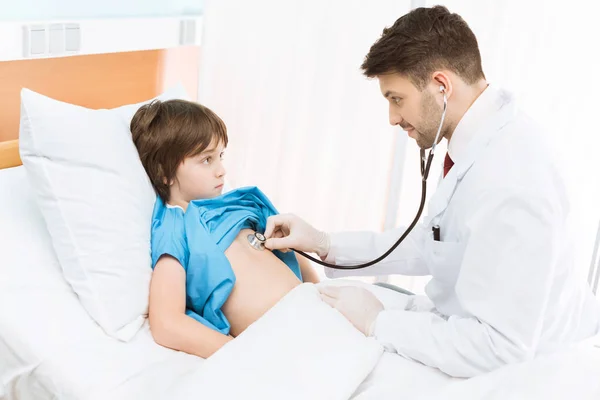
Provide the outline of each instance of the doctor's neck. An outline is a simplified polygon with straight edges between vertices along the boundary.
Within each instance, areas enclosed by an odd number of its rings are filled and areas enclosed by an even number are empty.
[[[449,142],[455,129],[466,113],[480,96],[487,88],[489,84],[484,78],[472,84],[468,84],[459,79],[453,85],[453,89],[451,95],[448,100],[448,118],[447,132],[444,136]]]

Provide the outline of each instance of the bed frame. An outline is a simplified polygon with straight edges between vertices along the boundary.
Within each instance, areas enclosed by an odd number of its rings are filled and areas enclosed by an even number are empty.
[[[183,84],[191,99],[197,99],[198,75],[200,52],[200,46],[189,46],[157,50],[37,59],[0,62],[0,169],[9,168],[21,165],[19,154],[18,140],[20,113],[20,92],[22,88],[27,88],[58,100],[94,109],[109,108],[140,102],[153,97],[179,82]]]
[[[0,142],[0,169],[9,168],[18,166],[22,164],[19,154],[18,144],[18,140],[13,140],[11,141]]]

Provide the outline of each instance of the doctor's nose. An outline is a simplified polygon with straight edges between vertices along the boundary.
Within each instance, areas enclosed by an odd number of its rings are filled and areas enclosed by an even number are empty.
[[[403,119],[400,115],[393,113],[390,112],[389,117],[389,123],[393,126],[400,125],[403,120]]]

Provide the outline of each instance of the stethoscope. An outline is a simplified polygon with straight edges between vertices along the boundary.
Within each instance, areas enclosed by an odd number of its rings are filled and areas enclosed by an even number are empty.
[[[290,249],[297,253],[320,265],[331,268],[341,270],[352,270],[366,268],[380,262],[390,255],[404,240],[417,224],[424,208],[426,197],[426,184],[434,154],[445,119],[447,107],[447,98],[444,86],[440,86],[440,91],[443,95],[443,110],[436,136],[426,160],[425,157],[425,150],[420,148],[420,170],[422,178],[422,188],[420,205],[417,213],[414,219],[407,229],[391,248],[379,257],[369,262],[348,266],[331,264],[313,257],[301,251]],[[266,239],[263,234],[256,232],[256,233],[248,235],[248,239],[251,246],[258,250],[263,250]]]

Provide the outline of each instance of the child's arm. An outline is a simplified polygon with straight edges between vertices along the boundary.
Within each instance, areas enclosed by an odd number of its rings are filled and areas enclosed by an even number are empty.
[[[233,338],[225,335],[203,325],[185,314],[186,296],[186,277],[184,269],[175,258],[163,255],[157,263],[153,271],[150,289],[149,310],[149,319],[151,331],[155,341],[162,346],[207,358]]]
[[[300,255],[296,255],[300,268],[302,276],[304,282],[319,283],[320,281],[317,273],[308,259]]]

